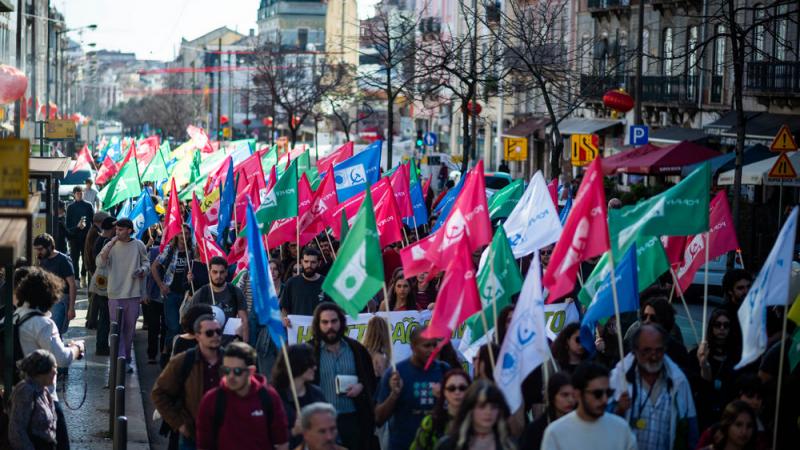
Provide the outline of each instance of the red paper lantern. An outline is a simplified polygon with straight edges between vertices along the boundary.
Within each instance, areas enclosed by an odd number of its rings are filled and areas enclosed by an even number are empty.
[[[250,119],[248,117],[241,122],[247,127],[249,127],[251,124],[252,123]]]
[[[299,116],[294,116],[291,123],[293,128],[295,128],[299,126],[301,122],[301,120]]]
[[[227,115],[222,115],[220,118],[220,123],[224,125],[228,123],[229,121],[229,119]]]
[[[14,67],[7,65],[0,65],[0,104],[6,104],[13,103],[24,95],[28,85],[28,78],[21,71]]]
[[[477,116],[481,114],[482,108],[480,104],[478,103],[474,103],[474,105],[472,101],[467,102],[467,111],[472,115]]]
[[[266,117],[262,119],[262,123],[263,125],[268,127],[272,126],[273,122],[273,118],[271,117]]]
[[[623,113],[630,111],[634,106],[634,98],[622,90],[609,90],[603,97],[603,104],[610,109]]]

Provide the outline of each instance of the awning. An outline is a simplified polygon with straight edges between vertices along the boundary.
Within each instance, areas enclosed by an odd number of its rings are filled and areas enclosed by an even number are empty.
[[[762,141],[766,143],[771,142],[774,137],[783,125],[787,125],[794,136],[800,136],[800,116],[784,114],[778,114],[763,112],[745,112],[746,122],[745,128],[746,138],[750,140]],[[735,111],[730,111],[714,122],[704,127],[708,134],[715,134],[735,138],[736,134],[736,115]]]
[[[604,174],[609,175],[616,173],[619,168],[624,166],[632,159],[641,157],[647,154],[660,149],[660,147],[648,143],[644,145],[627,150],[602,159],[601,163]]]
[[[775,153],[773,157],[749,164],[742,167],[742,185],[778,185],[782,182],[773,179],[769,179],[767,175],[779,157]],[[734,185],[734,170],[732,169],[720,174],[716,184],[720,185]],[[800,152],[796,151],[788,153],[788,157],[796,171],[800,170]],[[797,178],[793,180],[783,180],[782,184],[785,186],[800,186],[800,179]]]
[[[649,134],[648,141],[660,144],[674,144],[683,141],[698,142],[703,141],[707,141],[710,136],[706,134],[704,130],[698,129],[679,127],[668,127],[652,131]]]
[[[743,165],[745,165],[775,156],[775,153],[771,152],[765,145],[757,144],[745,148],[743,154]],[[713,179],[719,173],[733,169],[735,165],[735,152],[731,151],[718,157],[713,158],[709,161],[711,165]],[[700,162],[683,168],[682,172],[682,176],[686,176],[699,166]]]
[[[655,175],[673,175],[680,174],[683,167],[700,162],[719,156],[719,152],[707,148],[687,141],[665,147],[650,147],[650,151],[641,147],[615,155],[619,159],[619,163],[614,167],[608,167],[615,172],[634,174]],[[629,152],[636,152],[634,156],[628,157],[622,156]]]
[[[503,136],[508,136],[525,137],[533,135],[538,130],[542,130],[550,123],[550,119],[533,117],[503,131]]]
[[[592,134],[597,132],[623,123],[623,120],[596,119],[576,118],[568,118],[560,122],[558,126],[559,130],[562,135],[585,134]]]

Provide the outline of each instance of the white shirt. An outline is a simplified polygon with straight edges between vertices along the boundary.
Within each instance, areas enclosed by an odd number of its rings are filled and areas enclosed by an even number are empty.
[[[618,416],[606,413],[598,419],[592,422],[586,421],[580,418],[575,410],[565,416],[553,422],[546,428],[541,446],[541,450],[571,450],[575,449],[608,450],[634,450],[638,447],[633,434],[625,421]]]
[[[99,199],[99,192],[95,188],[91,187],[91,188],[84,189],[83,199],[92,205],[95,211],[99,211],[100,204]]]

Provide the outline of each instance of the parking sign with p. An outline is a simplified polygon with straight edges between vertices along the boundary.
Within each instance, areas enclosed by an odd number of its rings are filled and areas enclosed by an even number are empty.
[[[649,131],[647,126],[643,125],[632,125],[629,130],[629,145],[638,146],[647,144],[649,141]]]

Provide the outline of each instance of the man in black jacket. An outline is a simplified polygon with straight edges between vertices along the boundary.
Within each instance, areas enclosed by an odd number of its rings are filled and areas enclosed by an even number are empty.
[[[351,450],[366,450],[374,448],[374,428],[375,424],[373,398],[376,387],[376,379],[371,358],[365,347],[355,340],[346,336],[347,325],[344,311],[336,303],[322,302],[315,310],[312,323],[313,338],[310,343],[315,351],[317,366],[315,381],[323,391],[327,402],[333,405],[337,411],[337,426],[343,446]]]
[[[83,188],[80,186],[76,186],[73,190],[74,201],[67,207],[66,214],[66,223],[69,239],[70,255],[75,273],[76,280],[81,280],[86,274],[86,268],[85,261],[79,271],[79,264],[84,248],[86,237],[94,215],[94,209],[91,204],[83,199]]]

